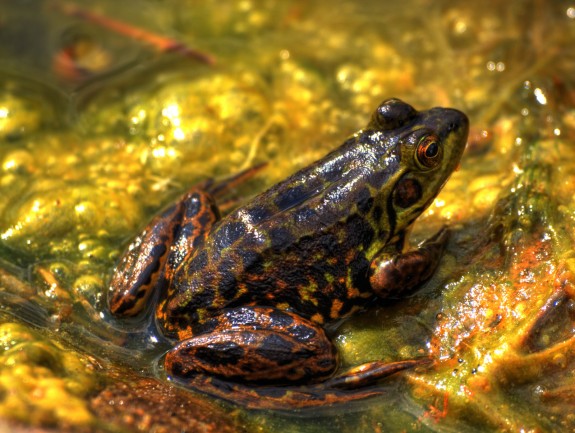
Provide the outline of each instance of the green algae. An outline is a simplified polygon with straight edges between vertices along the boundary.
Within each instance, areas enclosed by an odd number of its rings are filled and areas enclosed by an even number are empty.
[[[8,315],[1,326],[0,411],[2,418],[40,427],[138,430],[137,416],[122,421],[91,400],[93,395],[129,398],[147,408],[152,400],[118,385],[116,365],[132,367],[132,382],[152,393],[168,392],[136,377],[154,375],[163,346],[154,349],[146,322],[125,327],[109,318],[105,306],[106,286],[118,255],[146,221],[190,186],[207,177],[226,175],[263,161],[268,167],[237,195],[238,202],[319,157],[342,142],[384,97],[397,96],[421,108],[437,105],[454,106],[468,112],[475,129],[461,167],[415,228],[414,239],[423,239],[446,223],[453,234],[440,268],[431,282],[410,298],[379,306],[343,325],[334,336],[346,367],[371,360],[430,355],[437,361],[428,371],[417,371],[382,384],[389,394],[352,407],[328,408],[317,414],[241,414],[241,405],[226,408],[228,416],[208,405],[203,411],[228,421],[225,428],[243,430],[242,419],[249,420],[247,430],[264,431],[335,431],[503,431],[572,429],[572,299],[574,194],[573,134],[573,19],[566,5],[537,2],[491,2],[489,7],[460,2],[410,3],[401,6],[358,2],[299,2],[248,1],[227,4],[181,0],[160,5],[138,0],[142,8],[100,1],[97,12],[183,41],[218,57],[214,67],[167,54],[41,3],[32,13],[14,4],[4,12],[8,35],[22,32],[10,23],[35,21],[45,37],[34,37],[28,51],[16,49],[13,36],[0,47],[0,234],[1,265],[13,275],[2,275],[1,307]],[[51,67],[67,30],[89,36],[110,63],[72,82]],[[109,424],[94,423],[99,413]]]

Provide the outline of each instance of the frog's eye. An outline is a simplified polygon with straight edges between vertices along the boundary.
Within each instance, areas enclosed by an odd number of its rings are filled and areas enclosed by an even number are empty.
[[[442,149],[439,142],[439,138],[434,135],[426,135],[420,140],[416,150],[416,154],[417,160],[423,167],[428,168],[432,168],[436,166],[441,162],[442,156]]]

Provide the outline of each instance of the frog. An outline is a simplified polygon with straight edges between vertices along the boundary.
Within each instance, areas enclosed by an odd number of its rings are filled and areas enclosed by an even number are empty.
[[[162,359],[166,377],[177,384],[250,407],[275,409],[329,405],[379,394],[377,384],[387,376],[430,363],[428,358],[388,361],[376,360],[340,372],[338,355],[331,334],[343,320],[387,298],[402,299],[430,279],[438,266],[450,233],[445,227],[413,249],[409,245],[409,234],[416,219],[428,208],[461,160],[469,130],[468,117],[458,109],[437,107],[420,111],[398,98],[389,98],[377,107],[366,126],[354,133],[332,152],[221,216],[217,201],[254,173],[251,169],[219,182],[208,180],[194,187],[156,217],[138,235],[119,262],[109,287],[108,308],[118,318],[153,316],[160,331],[173,344]]]

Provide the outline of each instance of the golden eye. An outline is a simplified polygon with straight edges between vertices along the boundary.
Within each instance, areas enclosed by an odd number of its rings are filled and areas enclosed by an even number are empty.
[[[434,135],[427,135],[421,139],[416,150],[416,154],[418,162],[422,165],[427,168],[432,168],[436,166],[440,163],[442,155],[441,146],[440,146],[438,137]]]

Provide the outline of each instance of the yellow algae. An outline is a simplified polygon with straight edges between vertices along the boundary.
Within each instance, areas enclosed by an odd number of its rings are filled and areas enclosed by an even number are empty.
[[[3,417],[53,426],[90,424],[94,417],[86,407],[87,394],[95,388],[95,363],[60,346],[61,329],[101,333],[108,355],[150,375],[161,350],[150,355],[144,348],[157,337],[143,324],[116,330],[105,309],[106,285],[119,254],[149,219],[196,182],[225,175],[261,162],[269,164],[245,190],[233,192],[238,203],[341,144],[350,132],[364,125],[366,116],[383,98],[400,97],[422,109],[438,105],[463,109],[479,131],[488,131],[493,138],[471,146],[459,170],[417,224],[416,239],[425,239],[445,224],[451,230],[447,250],[433,279],[419,291],[379,304],[337,329],[331,329],[346,366],[369,360],[431,357],[435,363],[428,368],[399,375],[382,382],[390,397],[362,402],[359,408],[336,407],[324,417],[283,418],[278,415],[254,415],[258,431],[323,432],[323,422],[341,432],[413,431],[572,430],[572,316],[573,279],[565,270],[575,269],[571,255],[574,231],[573,84],[571,8],[537,2],[445,3],[413,1],[399,6],[384,2],[301,2],[242,1],[228,4],[179,0],[142,8],[101,0],[86,9],[207,51],[218,58],[214,68],[149,45],[137,38],[67,13],[58,1],[45,10],[24,10],[14,1],[3,12],[0,52],[4,68],[22,71],[21,76],[4,76],[0,96],[0,237],[2,260],[32,285],[24,290],[7,290],[0,302],[8,311],[47,328],[45,335],[13,322],[0,326],[0,410]],[[51,65],[66,54],[68,30],[91,33],[109,63],[107,71],[82,71],[82,57],[71,71],[79,74],[79,81],[64,80]],[[133,399],[134,413],[117,404],[112,410],[149,426],[149,413],[137,416],[141,400]],[[17,44],[9,36],[32,35]],[[121,344],[139,336],[128,350]],[[39,83],[32,85],[26,76],[33,75]]]
[[[3,418],[22,421],[35,425],[69,425],[84,426],[92,424],[95,420],[89,409],[86,396],[95,390],[97,383],[94,368],[90,366],[91,362],[84,356],[66,349],[48,340],[48,338],[20,324],[5,322],[0,327],[0,336],[4,344],[4,350],[0,356],[0,394],[4,396],[0,401],[0,413]]]

